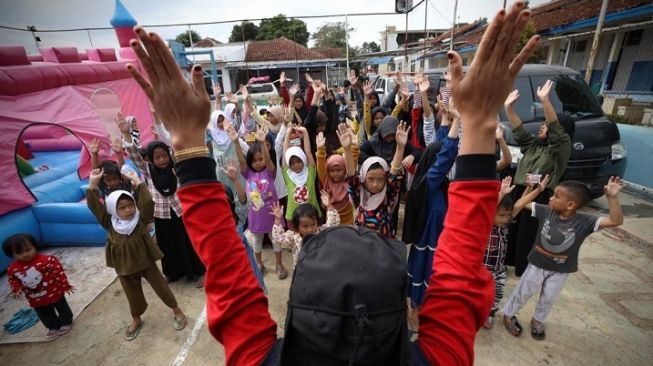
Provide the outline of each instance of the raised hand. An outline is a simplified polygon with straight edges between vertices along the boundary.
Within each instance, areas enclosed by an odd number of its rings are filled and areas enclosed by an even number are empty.
[[[374,89],[371,81],[366,81],[363,87],[364,94],[365,96],[369,96],[373,93]]]
[[[305,78],[307,82],[312,84],[314,81],[310,74],[309,73],[305,73]]]
[[[285,84],[286,79],[286,75],[285,72],[281,72],[279,79],[280,86],[284,86]]]
[[[543,99],[548,98],[550,92],[553,86],[553,82],[551,80],[547,80],[544,84],[543,86],[537,88],[537,93],[538,97],[542,100]]]
[[[401,71],[398,71],[395,76],[394,81],[395,79],[395,85],[400,87],[400,86],[404,84],[404,80],[403,75]]]
[[[99,139],[95,138],[91,140],[91,141],[89,144],[88,149],[91,154],[98,154],[99,150]]]
[[[411,155],[409,155],[405,157],[402,162],[402,166],[406,169],[408,169],[414,162],[415,156]]]
[[[352,137],[350,131],[345,123],[342,123],[338,125],[338,130],[337,128],[336,133],[339,139],[340,143],[344,150],[350,147],[352,143]]]
[[[546,188],[550,180],[550,176],[547,174],[541,180],[536,189],[540,192],[543,192]]]
[[[238,176],[238,172],[240,168],[239,166],[239,162],[235,159],[231,158],[224,161],[224,166],[221,168],[224,173],[230,178],[230,180],[234,181],[236,180]]]
[[[279,223],[282,220],[284,212],[284,206],[280,205],[279,202],[274,201],[271,207],[272,212],[272,214],[275,218],[275,223]]]
[[[408,85],[402,85],[399,91],[401,95],[401,102],[403,103],[407,103],[409,99],[409,90],[407,86]]]
[[[428,79],[423,79],[419,84],[418,83],[419,87],[420,92],[424,93],[428,92],[428,91],[430,87],[430,82]]]
[[[510,194],[514,189],[516,185],[512,185],[512,178],[511,176],[507,176],[502,180],[500,189],[500,193],[505,196],[506,195]]]
[[[244,101],[248,100],[249,96],[249,92],[246,85],[241,85],[239,89],[239,90],[241,93],[243,101]]]
[[[426,79],[423,72],[421,70],[417,70],[414,76],[413,81],[415,85],[418,85],[422,83]]]
[[[295,83],[296,84],[293,84],[289,90],[290,95],[293,96],[297,95],[300,89],[299,85]]]
[[[238,140],[239,136],[238,132],[234,127],[232,123],[226,120],[225,120],[223,124],[224,129],[227,133],[229,137],[232,142],[236,142]]]
[[[321,200],[322,206],[328,210],[331,208],[331,204],[330,197],[329,193],[324,190],[321,190],[320,192],[321,196]]]
[[[508,94],[508,96],[504,102],[504,106],[507,108],[512,107],[512,106],[518,99],[520,95],[518,89],[516,89],[514,90]]]
[[[228,92],[227,94],[226,92],[225,98],[228,103],[232,103],[237,104],[238,102],[238,98],[234,93],[230,92]]]
[[[320,132],[316,137],[316,145],[318,149],[323,148],[325,147],[326,143],[326,139],[324,136],[323,132]]]
[[[618,177],[613,176],[609,178],[608,182],[604,187],[604,192],[607,197],[616,197],[620,191],[624,188],[625,184],[622,179]]]
[[[119,154],[122,153],[123,150],[122,141],[119,137],[113,137],[111,141],[111,149],[115,152]]]
[[[129,124],[121,112],[118,112],[114,120],[120,131],[124,134],[129,134],[130,132],[130,126]]]
[[[504,129],[505,129],[502,123],[498,122],[497,121],[497,126],[495,132],[495,139],[498,141],[500,141],[504,139]]]
[[[312,80],[311,78],[311,85],[314,91],[315,92],[317,93],[322,91],[322,84],[320,80]]]
[[[256,136],[256,140],[261,143],[265,143],[266,138],[269,130],[267,126],[258,126],[257,125],[255,134]]]
[[[205,146],[204,142],[205,130],[208,123],[211,110],[211,105],[209,96],[204,85],[204,76],[200,65],[194,65],[191,73],[192,81],[191,85],[185,80],[178,65],[164,41],[156,33],[147,33],[141,26],[134,29],[139,40],[131,39],[130,44],[134,50],[148,77],[147,79],[132,65],[128,63],[127,67],[133,77],[144,91],[160,116],[171,136],[173,148],[177,150],[193,147]]]
[[[408,135],[410,131],[411,127],[409,125],[408,128],[406,123],[402,121],[398,126],[397,129],[395,137],[396,141],[399,146],[405,146],[407,143],[408,139]]]
[[[97,188],[98,187],[103,174],[103,169],[95,168],[97,169],[93,169],[90,173],[89,180],[89,187],[93,188]]]
[[[476,55],[466,73],[463,72],[462,59],[458,53],[451,50],[448,54],[450,65],[452,94],[457,100],[459,109],[467,125],[474,126],[470,129],[481,139],[479,144],[473,139],[462,143],[461,149],[468,153],[489,150],[490,143],[481,136],[487,137],[496,128],[496,122],[494,118],[513,85],[517,74],[528,57],[533,52],[539,41],[540,37],[536,35],[531,38],[517,56],[513,58],[514,53],[522,31],[531,17],[531,11],[525,8],[523,1],[516,1],[508,12],[502,9],[496,15],[484,33]]]
[[[158,132],[155,126],[153,125],[151,128],[151,132],[155,139],[159,139],[160,137]]]

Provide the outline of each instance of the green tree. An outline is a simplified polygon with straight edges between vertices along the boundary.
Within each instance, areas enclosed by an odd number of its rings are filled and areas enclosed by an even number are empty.
[[[241,24],[237,24],[233,26],[231,34],[229,38],[229,42],[239,42],[251,40],[256,40],[258,31],[258,26],[250,21],[245,21]],[[244,39],[242,38],[244,33]]]
[[[191,47],[191,43],[190,41],[188,32],[187,31],[177,35],[175,39],[178,42],[182,43],[186,47]],[[192,36],[193,43],[200,41],[203,38],[196,31],[192,30],[190,30],[190,32]]]
[[[379,52],[381,51],[380,46],[374,41],[370,41],[372,42],[364,42],[361,46],[357,48],[358,53],[363,54],[371,53],[375,52]]]
[[[310,35],[306,27],[306,23],[298,19],[288,18],[283,14],[279,14],[275,16],[276,17],[263,19],[260,23],[256,39],[259,40],[267,40],[276,39],[280,37],[285,37],[305,46],[306,46]]]
[[[515,51],[515,56],[524,48],[528,41],[532,36],[537,34],[537,30],[535,25],[533,21],[529,21],[523,31],[521,35],[519,40],[518,45]],[[530,56],[526,61],[526,63],[540,63],[546,59],[545,48],[540,44]]]
[[[346,38],[347,34],[346,25],[344,22],[337,22],[333,23],[324,23],[311,37],[315,42],[315,48],[340,48],[344,50],[347,43]],[[349,28],[349,33],[355,30],[353,28]]]

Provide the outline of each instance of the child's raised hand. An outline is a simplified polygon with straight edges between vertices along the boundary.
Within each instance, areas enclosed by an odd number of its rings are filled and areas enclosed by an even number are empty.
[[[93,188],[97,188],[102,177],[103,173],[103,169],[96,168],[91,171],[89,178],[89,186]]]
[[[308,83],[313,84],[314,80],[313,79],[309,73],[305,73],[305,78]]]
[[[284,85],[286,80],[286,76],[285,72],[281,72],[279,79],[280,85],[282,86]]]
[[[305,127],[301,126],[294,126],[294,130],[298,132],[303,135],[307,135],[308,133],[307,129]]]
[[[256,136],[256,140],[261,143],[265,143],[266,138],[269,130],[267,126],[258,126],[257,125],[255,134]]]
[[[331,206],[330,196],[329,193],[323,190],[320,191],[321,197],[321,201],[322,205],[325,209],[329,210]]]
[[[129,134],[130,125],[129,124],[121,112],[118,112],[114,120],[120,131],[124,134]]]
[[[238,132],[235,129],[232,123],[228,121],[225,120],[223,124],[224,129],[227,133],[229,137],[232,142],[236,142],[238,140],[239,136]]]
[[[550,177],[547,173],[541,180],[537,187],[537,189],[539,192],[543,192],[546,188],[550,180]]]
[[[518,89],[516,89],[509,93],[509,94],[504,102],[504,106],[507,108],[512,107],[513,104],[518,100],[520,95]]]
[[[504,139],[504,127],[502,123],[501,122],[497,122],[497,126],[495,132],[495,137],[497,141],[500,141]]]
[[[430,86],[430,82],[428,79],[424,79],[423,81],[419,83],[419,88],[420,92],[424,93],[429,91]]]
[[[543,86],[537,88],[537,94],[540,99],[544,99],[548,98],[550,92],[553,86],[553,82],[551,80],[547,80],[544,84]]]
[[[398,126],[397,129],[395,137],[397,144],[401,146],[405,146],[407,143],[408,139],[408,135],[410,131],[411,127],[409,125],[408,128],[406,123],[402,121]]]
[[[338,130],[337,128],[336,133],[339,139],[340,143],[344,150],[350,147],[352,143],[352,138],[350,132],[350,131],[345,123],[342,123],[338,125]]]
[[[235,159],[231,158],[224,161],[224,166],[221,168],[224,173],[228,176],[230,180],[234,181],[238,178],[239,162]]]
[[[88,149],[91,154],[98,154],[99,150],[99,139],[95,138],[91,140],[91,141],[89,144]]]
[[[113,137],[111,141],[111,149],[115,152],[120,154],[123,150],[122,141],[119,137]]]
[[[607,197],[616,197],[620,191],[624,188],[625,184],[621,178],[613,176],[609,178],[608,182],[604,187],[604,192]]]
[[[500,189],[500,193],[504,195],[508,195],[509,194],[513,191],[515,187],[512,183],[512,178],[511,176],[507,176],[502,180]]]
[[[274,215],[275,219],[275,223],[279,223],[283,217],[284,210],[284,206],[280,205],[279,202],[274,202],[272,205],[271,210],[272,208],[272,214]]]
[[[323,148],[324,148],[326,144],[326,140],[322,131],[316,136],[316,144],[318,149]]]
[[[371,81],[366,81],[363,87],[364,95],[369,97],[373,92],[374,91],[373,86]]]
[[[295,83],[295,84],[292,85],[289,91],[290,95],[297,95],[300,89],[299,85]]]

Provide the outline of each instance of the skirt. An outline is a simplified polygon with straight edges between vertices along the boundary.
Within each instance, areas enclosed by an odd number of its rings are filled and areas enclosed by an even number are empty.
[[[155,226],[157,243],[164,255],[162,259],[162,264],[163,274],[171,280],[176,280],[183,276],[192,279],[201,276],[205,273],[205,268],[194,250],[191,242],[181,218],[176,215],[171,208],[171,219],[165,219],[155,218]]]

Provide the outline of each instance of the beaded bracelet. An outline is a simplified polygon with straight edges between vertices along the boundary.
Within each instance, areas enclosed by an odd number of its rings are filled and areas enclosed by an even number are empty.
[[[202,157],[207,157],[209,153],[209,149],[205,146],[201,146],[197,147],[194,147],[181,150],[175,151],[174,155],[177,162],[193,158]]]

